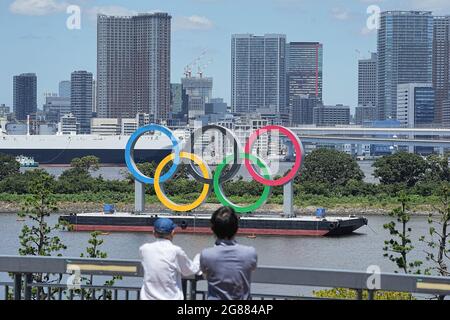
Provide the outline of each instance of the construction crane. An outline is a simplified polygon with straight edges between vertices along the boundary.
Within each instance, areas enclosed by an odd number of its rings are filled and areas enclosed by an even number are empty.
[[[202,78],[204,73],[204,72],[207,68],[213,61],[211,58],[207,63],[202,66],[199,66],[198,69],[198,74],[200,78]]]
[[[199,56],[190,63],[185,67],[184,74],[186,78],[190,78],[192,75],[193,70],[200,62],[207,53],[207,50],[204,50],[201,54],[200,56]]]

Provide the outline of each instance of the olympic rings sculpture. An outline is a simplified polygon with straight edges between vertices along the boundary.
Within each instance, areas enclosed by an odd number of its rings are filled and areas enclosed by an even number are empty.
[[[186,212],[194,210],[203,204],[213,189],[217,198],[222,205],[234,208],[237,213],[250,213],[255,211],[265,204],[270,196],[272,187],[282,186],[290,183],[301,169],[304,153],[302,143],[296,134],[285,127],[273,125],[256,130],[249,138],[243,149],[238,139],[232,131],[224,127],[216,125],[208,125],[194,131],[182,149],[180,143],[171,130],[161,125],[152,124],[138,129],[130,138],[125,149],[125,158],[128,169],[137,181],[154,186],[155,192],[161,203],[169,209],[178,212]],[[286,176],[276,180],[271,180],[271,175],[268,165],[259,157],[252,154],[253,147],[257,140],[264,134],[273,131],[277,131],[287,137],[293,145],[296,155],[294,166]],[[134,160],[134,151],[136,144],[140,137],[149,132],[159,132],[169,138],[172,143],[172,152],[158,164],[153,178],[145,176],[138,168]],[[251,177],[256,181],[265,186],[259,199],[253,204],[246,206],[240,206],[230,201],[225,194],[223,188],[224,183],[233,179],[240,170],[242,159]],[[217,131],[233,143],[233,154],[227,155],[223,161],[213,173],[206,162],[192,151],[198,138],[203,136],[207,131]],[[169,199],[164,190],[163,184],[167,182],[175,176],[179,169],[181,164],[189,161],[187,168],[190,175],[197,181],[204,185],[198,198],[190,204],[178,204]],[[167,172],[163,174],[164,170],[170,162],[174,162]],[[258,167],[262,174],[258,173],[254,167]],[[230,166],[229,170],[225,172],[226,166]]]

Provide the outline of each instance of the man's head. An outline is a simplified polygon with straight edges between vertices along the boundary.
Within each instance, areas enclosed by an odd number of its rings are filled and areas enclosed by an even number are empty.
[[[154,226],[154,234],[156,238],[159,238],[171,240],[173,239],[174,231],[177,226],[171,219],[165,218],[160,218],[155,221]]]
[[[239,219],[235,212],[234,208],[226,207],[222,207],[213,213],[211,220],[211,228],[214,233],[218,239],[223,239],[228,240],[233,239],[236,234],[238,230],[238,225]]]

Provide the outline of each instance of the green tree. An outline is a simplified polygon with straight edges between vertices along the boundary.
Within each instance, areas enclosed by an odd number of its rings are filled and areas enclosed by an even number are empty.
[[[449,249],[450,241],[450,184],[446,182],[441,185],[439,190],[440,196],[440,205],[433,207],[436,213],[432,213],[429,215],[428,222],[430,226],[428,238],[424,236],[419,240],[426,244],[429,250],[426,253],[426,260],[434,265],[426,270],[426,273],[431,274],[436,273],[441,276],[447,277],[450,276],[450,271],[448,265],[450,257],[450,247]],[[444,300],[445,296],[441,296],[440,299]]]
[[[99,159],[93,155],[80,158],[74,158],[71,162],[71,168],[62,173],[58,180],[58,192],[65,194],[75,194],[83,192],[98,192],[102,190],[104,182],[103,177],[95,178],[91,177],[91,173],[99,169]]]
[[[58,180],[58,192],[66,194],[75,194],[87,191],[93,192],[98,191],[97,187],[101,184],[95,182],[101,182],[102,178],[97,181],[92,177],[90,173],[84,169],[76,167],[64,171],[61,175]]]
[[[400,207],[393,210],[389,215],[391,217],[396,219],[396,221],[392,221],[384,225],[384,229],[388,230],[392,238],[389,240],[385,241],[385,246],[383,249],[385,252],[384,256],[394,263],[395,263],[397,267],[406,273],[416,273],[420,274],[420,270],[417,269],[422,265],[422,261],[417,261],[409,262],[408,255],[414,248],[412,244],[411,237],[412,229],[408,226],[411,216],[409,209],[409,204],[410,200],[404,193],[399,196]],[[400,223],[400,229],[397,228],[397,223]]]
[[[58,236],[53,235],[54,232],[62,229],[60,224],[50,225],[46,220],[51,214],[58,212],[57,203],[53,195],[54,181],[53,177],[42,170],[36,170],[33,176],[28,182],[30,194],[23,203],[22,210],[19,214],[20,217],[29,219],[32,224],[27,224],[23,227],[19,237],[20,243],[19,254],[23,256],[50,256],[54,254],[61,256],[60,250],[66,250],[66,246],[62,242]],[[61,280],[61,275],[52,281],[52,275],[48,274],[35,274],[33,280],[39,283],[49,283]],[[34,290],[34,295],[42,299],[55,294],[50,288],[46,293],[42,287]]]
[[[362,181],[364,175],[357,163],[349,154],[332,149],[317,149],[305,157],[303,169],[301,176],[301,180],[304,181],[318,183],[324,183],[333,186],[344,186],[351,180],[358,181]]]
[[[20,173],[20,164],[16,161],[14,157],[10,156],[11,155],[0,154],[0,181],[8,177],[16,175]]]
[[[383,157],[376,160],[373,166],[375,169],[374,176],[380,179],[381,183],[386,184],[404,184],[408,187],[414,187],[418,181],[420,181],[424,176],[427,170],[428,162],[418,155],[405,152],[400,152],[395,154]]]
[[[427,159],[428,166],[425,177],[427,181],[445,181],[450,182],[450,176],[449,159],[448,155],[443,156],[437,155],[430,155]]]
[[[100,161],[98,157],[92,156],[84,156],[86,157],[78,158],[74,158],[71,162],[71,167],[73,168],[82,170],[88,172],[96,171],[98,170],[100,165]]]
[[[86,252],[81,254],[80,257],[84,258],[97,259],[105,259],[108,257],[107,253],[101,250],[100,248],[103,244],[104,240],[100,238],[101,233],[97,231],[91,233],[91,237],[88,241],[89,246],[86,248]],[[75,290],[75,294],[82,295],[85,299],[89,300],[96,299],[103,299],[112,300],[112,292],[109,290],[107,290],[98,296],[96,296],[96,289],[90,289],[92,290],[81,288],[83,289]],[[90,277],[81,277],[81,284],[86,286],[90,286],[94,285],[94,276],[90,274]],[[113,286],[117,280],[121,280],[123,278],[120,276],[115,276],[110,280],[105,281],[104,286],[109,287]]]

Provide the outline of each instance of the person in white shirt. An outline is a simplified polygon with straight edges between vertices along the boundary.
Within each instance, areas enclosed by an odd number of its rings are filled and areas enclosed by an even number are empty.
[[[139,248],[144,272],[143,284],[140,295],[140,300],[183,300],[184,296],[182,290],[182,276],[190,276],[199,273],[200,269],[199,262],[199,254],[191,261],[183,250],[172,243],[176,226],[171,219],[161,218],[154,222],[154,235],[157,241],[145,244]]]

